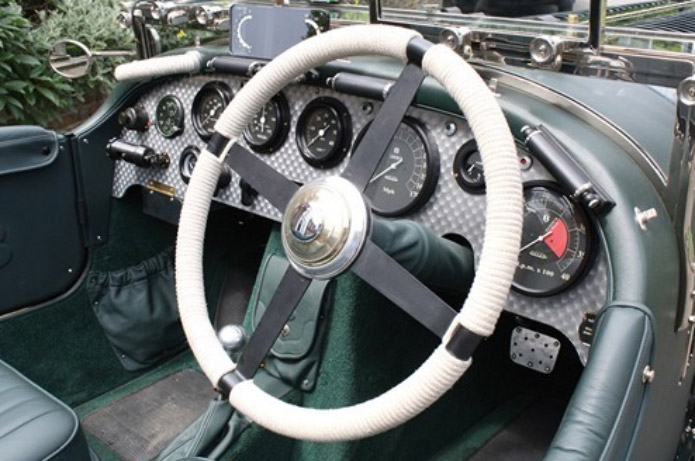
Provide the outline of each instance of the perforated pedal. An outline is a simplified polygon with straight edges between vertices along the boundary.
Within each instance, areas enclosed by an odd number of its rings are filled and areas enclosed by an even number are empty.
[[[550,336],[522,327],[517,327],[512,331],[510,346],[510,357],[512,361],[520,365],[538,372],[546,374],[550,374],[554,369],[561,347],[560,341]]]

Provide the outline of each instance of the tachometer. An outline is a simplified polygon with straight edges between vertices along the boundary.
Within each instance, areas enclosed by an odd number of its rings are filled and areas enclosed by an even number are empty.
[[[222,82],[214,81],[206,84],[202,87],[193,100],[192,116],[193,126],[200,137],[204,139],[209,139],[214,132],[214,127],[217,121],[232,98],[232,91],[229,86]]]
[[[545,296],[557,293],[567,288],[580,278],[590,257],[591,239],[586,215],[581,208],[575,205],[565,196],[545,187],[536,186],[525,189],[525,195],[523,233],[518,265],[514,278],[513,287],[520,292],[536,296]]]
[[[160,133],[166,138],[172,138],[182,133],[184,128],[184,107],[180,100],[175,95],[166,95],[158,103],[156,109],[156,126]]]
[[[244,132],[244,138],[249,145],[255,152],[264,153],[269,153],[273,152],[279,148],[285,140],[289,129],[289,106],[285,97],[280,92],[266,103],[262,109],[257,113],[249,124]]]
[[[310,165],[321,168],[327,168],[335,165],[341,161],[349,150],[352,136],[351,120],[347,109],[341,102],[333,98],[321,97],[310,102],[299,116],[296,129],[297,142],[301,155]]]
[[[431,195],[436,185],[439,175],[439,158],[435,143],[429,139],[425,126],[413,118],[406,118],[400,125],[380,162],[365,191],[375,213],[386,216],[396,216],[412,210],[426,201]],[[368,124],[358,138],[358,143],[369,126]]]

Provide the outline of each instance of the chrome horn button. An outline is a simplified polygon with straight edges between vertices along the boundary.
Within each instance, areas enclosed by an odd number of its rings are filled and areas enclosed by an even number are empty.
[[[283,220],[281,233],[284,250],[290,262],[297,271],[306,276],[314,278],[331,278],[347,270],[359,254],[367,237],[370,223],[370,214],[359,190],[348,181],[337,176],[316,180],[300,188],[287,205]]]

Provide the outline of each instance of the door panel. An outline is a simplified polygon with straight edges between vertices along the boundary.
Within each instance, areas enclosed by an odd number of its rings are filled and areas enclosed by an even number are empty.
[[[75,174],[68,144],[65,138],[53,132],[37,127],[13,126],[0,128],[0,315],[48,300],[66,291],[75,283],[82,273],[86,259],[86,251],[82,243],[77,203]]]

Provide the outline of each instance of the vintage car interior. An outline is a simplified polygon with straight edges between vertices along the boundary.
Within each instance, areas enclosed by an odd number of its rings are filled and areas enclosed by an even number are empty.
[[[693,355],[695,272],[693,141],[695,6],[692,1],[606,2],[379,2],[366,4],[343,2],[236,3],[139,1],[125,5],[117,21],[134,31],[133,50],[91,50],[67,36],[44,58],[66,80],[86,74],[95,60],[121,57],[113,72],[119,83],[94,115],[66,133],[35,126],[0,126],[0,460],[283,460],[695,460]],[[162,51],[158,33],[183,25],[219,33],[189,48]]]

